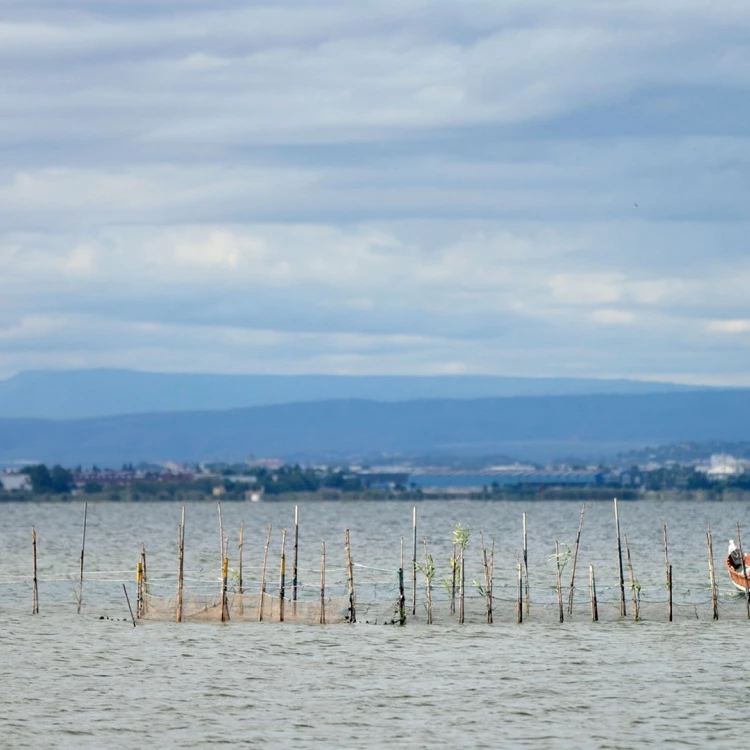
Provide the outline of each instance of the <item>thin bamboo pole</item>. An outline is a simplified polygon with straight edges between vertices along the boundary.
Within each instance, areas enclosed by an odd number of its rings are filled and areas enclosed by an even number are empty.
[[[32,546],[33,568],[33,591],[32,614],[39,614],[38,580],[37,559],[37,535],[34,527],[32,527]]]
[[[87,503],[84,503],[84,510],[83,529],[82,538],[82,545],[80,557],[80,570],[79,587],[77,607],[77,613],[81,614],[84,570],[85,542],[87,521]]]
[[[434,574],[434,565],[428,553],[427,540],[425,536],[423,539],[425,563],[425,585],[426,593],[427,615],[427,624],[433,624],[432,593],[432,578]]]
[[[412,561],[412,617],[416,616],[417,581],[417,507],[413,506],[413,538]]]
[[[494,601],[493,597],[494,591],[494,571],[495,549],[495,541],[493,537],[490,551],[489,574],[489,601],[492,612],[493,621],[494,623]]]
[[[491,624],[493,620],[490,574],[486,548],[485,546],[482,532],[480,532],[480,542],[482,557],[485,585],[485,600],[487,623]]]
[[[595,576],[594,565],[589,565],[589,586],[590,590],[591,612],[593,622],[598,622],[598,606],[596,590]]]
[[[283,528],[282,535],[280,571],[279,602],[279,622],[284,622],[284,609],[286,562],[286,556],[285,549],[287,530]]]
[[[572,616],[573,610],[574,586],[577,562],[581,535],[585,510],[585,502],[581,509],[580,520],[575,543],[568,597],[567,610],[567,615]]]
[[[668,621],[673,622],[673,599],[672,572],[672,567],[669,562],[668,543],[667,526],[666,522],[663,527],[665,561],[665,563],[667,594],[667,607]]]
[[[456,545],[454,544],[452,548],[451,569],[452,573],[451,588],[450,613],[451,615],[455,615],[455,607],[457,575],[457,568]]]
[[[355,592],[353,572],[353,565],[351,553],[349,529],[345,529],[345,544],[347,565],[349,596],[349,622],[352,624],[356,623],[355,598]]]
[[[224,567],[224,560],[226,556],[225,551],[225,544],[223,530],[223,523],[221,502],[217,501],[218,516],[219,520],[220,544],[220,587],[221,621],[224,622],[224,604],[225,596],[224,575],[223,571]]]
[[[621,538],[618,503],[617,498],[614,498],[614,507],[616,528],[617,540],[619,586],[620,594],[620,616],[625,618],[626,614],[625,590]]]
[[[526,616],[529,616],[530,604],[530,593],[528,567],[527,525],[527,516],[525,511],[522,515],[523,535],[523,546],[522,550],[523,556],[523,564],[525,584],[525,600]]]
[[[178,532],[179,542],[178,593],[177,597],[178,601],[178,608],[177,621],[182,622],[184,595],[184,546],[185,524],[185,506],[182,506],[181,521]]]
[[[325,542],[322,542],[321,549],[321,571],[320,604],[320,624],[326,624],[325,603],[326,564],[326,557]]]
[[[238,583],[239,605],[239,611],[242,616],[244,614],[243,593],[244,595],[243,584],[243,557],[244,535],[244,521],[242,521],[239,534],[238,549]]]
[[[748,576],[744,554],[742,547],[739,521],[736,526],[740,556],[742,561],[742,566],[745,589],[746,606],[748,619],[750,619],[750,588],[748,582]]]
[[[556,539],[555,544],[556,574],[556,585],[559,614],[559,622],[564,623],[564,616],[563,601],[561,579],[561,569],[559,547],[559,543]]]
[[[259,604],[259,621],[263,621],[263,608],[266,591],[266,576],[267,562],[269,547],[272,531],[272,524],[269,524],[266,541],[263,561],[261,577],[260,597]]]
[[[297,505],[295,505],[294,536],[294,544],[292,591],[292,603],[293,615],[296,617],[298,592],[298,557],[299,535],[299,510]]]
[[[706,536],[707,540],[708,553],[709,557],[709,574],[712,600],[713,620],[719,620],[717,591],[715,575],[714,561],[711,530],[709,524]]]
[[[627,540],[627,536],[625,536],[625,542],[627,563],[629,574],[629,581],[633,600],[634,618],[635,622],[639,621],[639,600],[637,583],[635,577],[631,559],[629,545]]]

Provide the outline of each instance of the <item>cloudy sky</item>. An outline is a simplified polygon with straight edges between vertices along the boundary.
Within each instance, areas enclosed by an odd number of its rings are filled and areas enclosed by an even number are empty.
[[[452,0],[325,0],[258,3],[246,0],[5,0],[0,9],[0,375],[43,368],[123,367],[159,371],[297,373],[487,374],[659,378],[688,382],[750,384],[750,16],[746,0]]]

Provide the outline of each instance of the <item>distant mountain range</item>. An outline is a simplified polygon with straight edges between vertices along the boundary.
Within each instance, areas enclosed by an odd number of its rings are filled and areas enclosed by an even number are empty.
[[[708,390],[693,392],[634,393],[466,399],[424,399],[395,402],[349,399],[273,405],[220,411],[186,411],[72,420],[0,419],[0,463],[16,460],[113,465],[126,461],[156,461],[245,460],[250,454],[292,460],[343,460],[377,456],[395,460],[417,454],[480,454],[502,453],[526,460],[605,458],[623,450],[670,443],[750,440],[750,390]]]
[[[405,401],[415,399],[469,399],[520,396],[560,396],[567,395],[671,393],[697,389],[664,382],[552,378],[518,378],[487,376],[437,376],[433,377],[304,375],[298,376],[254,375],[172,374],[105,369],[63,371],[29,371],[0,382],[0,417],[36,417],[54,419],[67,419],[143,413],[216,410],[331,399],[364,399],[387,402]]]

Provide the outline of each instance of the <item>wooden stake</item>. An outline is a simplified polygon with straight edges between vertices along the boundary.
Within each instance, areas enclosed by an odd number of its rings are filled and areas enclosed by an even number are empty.
[[[521,558],[520,555],[517,559],[517,623],[519,624],[523,623],[523,575]]]
[[[298,506],[295,505],[294,541],[293,575],[292,586],[292,601],[293,615],[296,616],[297,607],[298,585],[298,555],[299,533],[299,519]]]
[[[225,622],[230,620],[230,615],[228,607],[228,599],[227,595],[228,589],[228,566],[229,562],[228,557],[228,538],[226,538],[224,546],[225,554],[222,567],[222,600],[221,604],[222,608],[222,614],[221,621]]]
[[[399,625],[404,626],[406,622],[405,597],[403,567],[398,568],[399,597],[398,605],[399,611]]]
[[[614,498],[614,505],[617,540],[618,566],[620,597],[620,615],[625,618],[626,612],[625,589],[621,540],[618,504],[617,498]]]
[[[664,545],[665,561],[666,575],[667,597],[668,621],[673,622],[673,598],[672,575],[672,568],[669,562],[668,547],[667,526],[665,523],[663,528],[664,538]]]
[[[283,528],[282,535],[281,555],[280,572],[279,601],[279,622],[284,622],[284,608],[285,586],[285,574],[286,562],[285,547],[287,530]]]
[[[347,565],[349,596],[349,622],[352,624],[356,623],[355,598],[355,593],[353,573],[353,565],[351,553],[349,529],[345,529],[345,542]]]
[[[557,571],[556,576],[556,584],[558,604],[559,614],[559,622],[564,623],[564,615],[562,591],[561,580],[561,569],[559,547],[557,539],[555,542],[555,555]]]
[[[221,502],[217,500],[217,505],[219,521],[220,543],[220,580],[221,584],[220,588],[221,616],[221,621],[225,622],[224,615],[225,590],[224,577],[224,561],[226,556],[225,551],[225,543],[223,531],[223,524]]]
[[[713,617],[714,621],[719,619],[717,589],[715,575],[714,562],[710,524],[709,524],[706,536],[709,558],[709,571],[712,600]]]
[[[143,613],[143,567],[142,558],[137,562],[136,575],[137,590],[136,613],[136,617],[140,619]]]
[[[182,621],[182,577],[181,573],[182,565],[182,552],[183,548],[182,541],[182,526],[178,523],[178,574],[177,593],[175,618],[178,623]]]
[[[485,586],[485,599],[487,619],[487,624],[492,624],[493,620],[490,573],[488,560],[482,532],[480,532],[480,541],[484,574]]]
[[[579,525],[575,542],[573,559],[567,606],[567,612],[569,616],[572,616],[573,610],[574,586],[577,561],[585,510],[585,503],[583,503],[581,511]]]
[[[427,624],[433,624],[432,595],[431,597],[432,585],[432,578],[434,574],[434,564],[428,553],[426,536],[423,539],[425,562],[425,584],[426,592],[427,614]]]
[[[494,570],[495,548],[495,541],[493,537],[490,551],[489,574],[489,602],[493,617],[492,622],[494,622],[494,606],[493,602],[494,584]]]
[[[745,589],[746,606],[748,619],[750,619],[750,591],[748,581],[748,574],[744,554],[741,542],[740,526],[737,521],[736,528],[740,555],[742,562],[742,566]]]
[[[451,594],[450,607],[450,614],[455,615],[456,584],[457,570],[456,545],[454,544],[452,548],[451,568],[452,570]]]
[[[523,564],[525,583],[525,598],[526,616],[529,616],[530,604],[530,593],[528,567],[527,540],[527,516],[525,511],[522,515],[523,531],[523,547],[522,551],[523,557]]]
[[[634,620],[639,622],[639,606],[637,584],[635,579],[627,536],[625,536],[625,543],[630,586],[632,595],[634,611]]]
[[[128,594],[127,589],[124,583],[122,584],[126,599],[132,622],[134,627],[136,627],[136,621],[133,613]]]
[[[259,621],[263,621],[263,607],[266,590],[266,576],[267,562],[269,547],[272,531],[272,524],[269,524],[266,541],[263,562],[261,577],[260,599],[259,604]]]
[[[594,566],[590,564],[589,577],[590,595],[592,622],[598,622],[598,607],[596,591],[595,576]]]
[[[320,600],[320,624],[326,624],[325,607],[325,590],[326,574],[325,570],[326,564],[326,559],[325,542],[323,542],[321,546],[321,577]]]
[[[243,593],[243,556],[244,534],[244,521],[242,521],[239,534],[238,551],[238,583],[239,605],[239,611],[242,616],[244,614]]]
[[[33,591],[32,614],[39,614],[38,582],[37,559],[37,535],[34,527],[32,527],[32,545],[33,567]]]
[[[84,506],[83,534],[82,535],[82,547],[80,557],[80,568],[79,591],[77,607],[77,613],[80,614],[82,606],[82,596],[83,582],[84,566],[85,544],[87,517],[87,502]]]
[[[147,569],[145,544],[142,544],[141,554],[142,568],[142,582],[141,586],[142,594],[141,616],[144,616],[146,612],[148,599],[147,601],[146,597],[149,593],[148,586]]]
[[[413,506],[413,544],[412,567],[412,616],[416,615],[417,580],[417,507]]]

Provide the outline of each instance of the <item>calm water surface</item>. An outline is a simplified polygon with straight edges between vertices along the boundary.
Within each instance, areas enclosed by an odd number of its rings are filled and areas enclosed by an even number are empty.
[[[197,747],[209,744],[251,744],[272,747],[631,747],[637,743],[732,748],[742,739],[732,696],[743,690],[748,676],[740,646],[750,631],[742,599],[728,588],[722,560],[736,521],[748,522],[746,507],[732,504],[621,504],[621,519],[647,606],[644,621],[588,621],[588,564],[595,564],[605,613],[615,606],[617,563],[611,504],[588,505],[581,545],[575,618],[562,625],[554,622],[554,541],[574,542],[581,507],[570,503],[433,502],[419,505],[419,537],[426,536],[441,577],[447,574],[451,530],[458,521],[472,530],[466,577],[481,579],[478,531],[497,543],[496,579],[499,622],[489,627],[477,618],[462,627],[445,615],[432,627],[410,620],[404,628],[372,624],[313,626],[245,623],[214,624],[128,623],[121,581],[135,594],[132,572],[142,541],[148,549],[150,579],[167,591],[175,578],[178,507],[168,504],[99,504],[89,506],[83,615],[75,615],[82,504],[0,505],[1,638],[0,745],[4,747],[130,747],[158,743],[165,747]],[[411,545],[411,508],[401,503],[334,503],[301,506],[300,549],[302,596],[314,595],[321,540],[327,541],[330,588],[343,582],[343,529],[350,528],[357,584],[391,602],[402,534]],[[274,524],[270,578],[276,580],[280,528],[293,526],[293,508],[286,504],[225,504],[222,516],[234,556],[240,520],[245,520],[245,568],[251,589],[261,562],[268,523]],[[195,587],[218,579],[219,538],[216,506],[208,503],[187,506],[186,569]],[[522,626],[514,623],[512,597],[523,510],[528,512],[532,614]],[[662,523],[668,523],[677,598],[684,603],[676,623],[664,621]],[[720,592],[720,622],[707,618],[708,570],[705,531],[708,522],[713,527]],[[30,616],[31,524],[39,534],[40,616]]]

